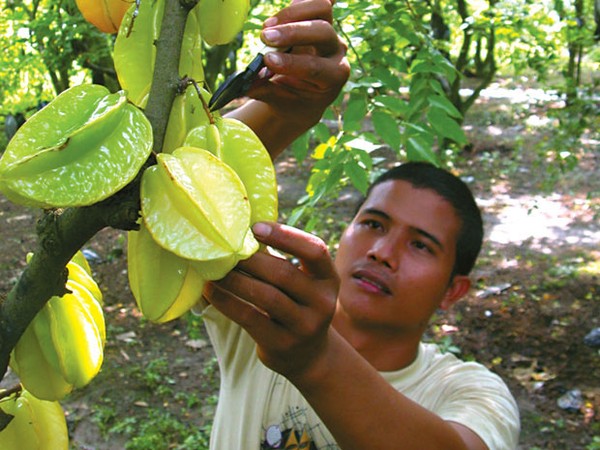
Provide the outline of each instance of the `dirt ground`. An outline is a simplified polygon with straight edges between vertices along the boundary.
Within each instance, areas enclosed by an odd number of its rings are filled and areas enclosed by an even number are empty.
[[[600,190],[600,155],[590,154],[551,194],[539,190],[547,169],[532,166],[526,152],[515,150],[514,139],[519,130],[496,129],[494,125],[480,123],[467,129],[474,145],[457,169],[472,186],[485,213],[487,241],[473,276],[476,288],[453,311],[436,317],[427,336],[464,358],[477,360],[502,375],[518,400],[522,417],[521,449],[600,449],[600,351],[584,344],[584,336],[600,325],[600,226],[593,212],[599,212],[597,194]],[[215,359],[199,319],[191,316],[163,325],[154,325],[141,318],[128,288],[125,233],[106,229],[86,245],[95,275],[103,291],[109,333],[102,372],[89,386],[72,394],[62,403],[67,413],[73,449],[147,448],[133,441],[150,433],[144,422],[154,427],[165,426],[165,439],[151,448],[202,448],[198,442],[185,444],[182,435],[209,428],[218,390],[218,372]],[[26,253],[33,248],[35,220],[39,212],[17,207],[0,196],[0,292],[7,292],[20,272]],[[278,163],[282,209],[290,208],[301,194],[307,170],[288,159]],[[344,195],[333,211],[338,223],[346,223],[354,195]],[[564,410],[564,395],[579,389],[582,401]],[[14,382],[14,377],[9,374],[2,384]],[[600,143],[594,141],[588,144],[600,149]],[[596,192],[596,197],[587,198],[589,192]],[[159,410],[162,419],[155,420]]]

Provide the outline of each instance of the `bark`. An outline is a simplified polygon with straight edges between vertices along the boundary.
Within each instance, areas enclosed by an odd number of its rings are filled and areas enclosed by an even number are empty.
[[[162,149],[167,124],[172,103],[180,88],[179,63],[179,57],[187,16],[198,0],[168,0],[165,5],[165,10],[159,38],[156,42],[157,50],[152,84],[148,103],[145,110],[145,114],[152,124],[154,137],[154,150],[158,154]]]
[[[596,42],[600,41],[600,0],[594,0],[594,21],[596,26],[594,34],[594,39]]]

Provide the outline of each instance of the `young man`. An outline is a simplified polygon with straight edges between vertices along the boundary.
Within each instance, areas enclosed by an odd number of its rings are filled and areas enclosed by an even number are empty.
[[[260,223],[253,228],[259,241],[297,257],[302,263],[300,269],[275,256],[261,253],[240,264],[239,269],[212,285],[206,294],[210,305],[205,312],[206,323],[222,369],[222,384],[213,437],[215,449],[286,448],[286,442],[303,441],[308,449],[515,449],[520,425],[517,406],[502,380],[479,364],[462,362],[450,354],[441,354],[435,346],[420,343],[432,314],[439,308],[446,310],[467,293],[470,286],[468,275],[479,250],[482,235],[480,214],[469,190],[457,177],[425,163],[408,163],[391,170],[375,183],[340,241],[335,263],[329,257],[326,245],[316,237],[284,225]]]
[[[434,310],[449,308],[470,290],[469,274],[481,244],[481,218],[470,191],[457,177],[429,165],[410,163],[389,172],[375,183],[342,237],[334,264],[323,241],[313,235],[276,223],[258,223],[252,228],[257,238],[266,245],[297,257],[302,262],[299,268],[284,259],[262,252],[243,262],[224,279],[211,284],[206,291],[205,322],[219,360],[222,382],[210,447],[215,450],[293,449],[491,449],[514,449],[519,428],[518,409],[504,382],[481,365],[463,362],[420,341]],[[233,114],[252,125],[275,157],[294,137],[320,118],[323,109],[336,97],[349,73],[343,47],[331,26],[331,3],[327,0],[293,1],[291,5],[266,23],[264,38],[275,36],[281,46],[307,45],[311,52],[267,58],[268,67],[278,75],[251,93],[255,99]]]

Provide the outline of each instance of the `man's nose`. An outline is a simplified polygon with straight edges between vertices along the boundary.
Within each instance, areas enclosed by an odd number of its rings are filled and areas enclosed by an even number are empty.
[[[400,236],[385,235],[376,240],[368,251],[368,257],[372,260],[380,263],[393,271],[397,270],[402,249]]]

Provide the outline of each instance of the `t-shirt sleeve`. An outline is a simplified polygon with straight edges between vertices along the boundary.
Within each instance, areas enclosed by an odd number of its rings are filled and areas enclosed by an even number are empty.
[[[475,432],[486,444],[490,450],[513,450],[517,448],[520,426],[520,421],[518,407],[512,395],[506,385],[500,377],[479,364],[473,363],[465,363],[456,367],[447,373],[445,382],[440,383],[444,391],[441,395],[445,401],[436,412],[446,420],[460,423]]]

